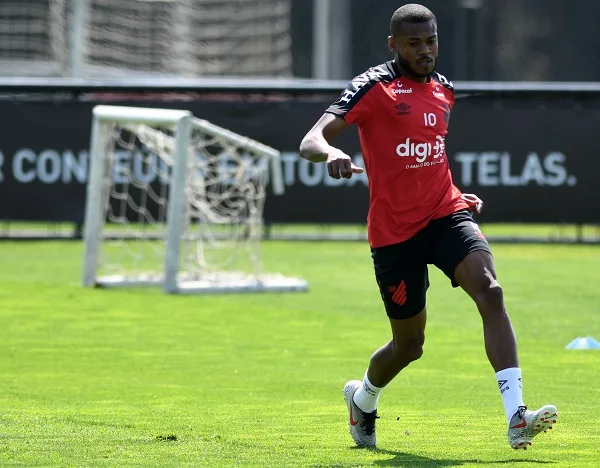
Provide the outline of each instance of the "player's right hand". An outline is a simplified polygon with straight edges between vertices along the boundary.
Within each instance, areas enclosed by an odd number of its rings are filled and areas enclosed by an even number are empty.
[[[327,159],[326,163],[329,175],[333,178],[337,179],[344,178],[350,179],[354,173],[363,173],[364,169],[353,164],[351,157],[340,150],[336,149],[329,153]]]

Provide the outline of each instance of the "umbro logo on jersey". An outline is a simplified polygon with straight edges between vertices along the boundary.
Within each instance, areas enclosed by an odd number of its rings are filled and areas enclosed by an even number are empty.
[[[401,103],[395,106],[395,107],[397,110],[397,115],[407,115],[411,113],[410,111],[411,107],[411,106],[405,103]]]
[[[445,97],[444,93],[440,92],[433,92],[433,96],[441,99],[444,99]]]

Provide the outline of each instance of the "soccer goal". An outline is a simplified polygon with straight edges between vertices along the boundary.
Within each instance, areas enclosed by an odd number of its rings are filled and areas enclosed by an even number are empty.
[[[301,279],[263,271],[261,252],[263,209],[269,183],[275,194],[283,194],[284,187],[278,151],[256,141],[195,117],[189,111],[115,106],[96,106],[93,110],[90,159],[90,176],[87,189],[84,235],[85,246],[83,281],[84,286],[160,286],[168,293],[279,291],[305,291],[308,283]]]

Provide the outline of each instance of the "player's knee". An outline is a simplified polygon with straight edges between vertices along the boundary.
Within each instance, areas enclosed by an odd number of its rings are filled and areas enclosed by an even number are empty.
[[[415,341],[415,342],[411,343],[411,345],[408,349],[407,356],[408,357],[410,362],[412,362],[417,360],[421,358],[423,354],[423,342],[419,342]]]
[[[406,364],[417,360],[422,357],[423,353],[424,338],[424,334],[420,334],[413,337],[405,339],[400,342],[395,343],[396,357],[398,361]]]
[[[502,288],[498,282],[494,280],[494,282],[481,288],[481,290],[476,294],[475,300],[479,306],[481,305],[494,308],[497,307],[501,307],[503,303],[503,292]]]

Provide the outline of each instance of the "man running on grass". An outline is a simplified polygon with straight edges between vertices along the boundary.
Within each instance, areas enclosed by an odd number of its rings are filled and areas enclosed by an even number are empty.
[[[497,280],[490,246],[473,220],[471,211],[479,213],[483,204],[476,196],[463,194],[453,184],[445,149],[445,142],[450,112],[454,103],[453,85],[435,70],[438,53],[437,21],[433,13],[421,4],[407,4],[395,11],[391,19],[389,45],[395,59],[371,68],[354,79],[306,135],[300,146],[301,156],[314,163],[325,162],[332,178],[349,178],[364,171],[353,164],[350,157],[329,143],[348,125],[357,124],[366,168],[369,178],[370,205],[368,217],[368,235],[376,278],[392,329],[392,340],[373,353],[363,380],[350,380],[343,389],[348,409],[350,433],[358,446],[376,447],[376,425],[378,400],[382,391],[402,369],[422,356],[426,318],[426,292],[429,285],[427,264],[433,264],[447,275],[454,287],[460,286],[474,301],[482,318],[486,353],[496,375],[508,422],[508,440],[513,449],[526,448],[537,434],[551,428],[557,417],[557,409],[550,404],[532,412],[523,404],[521,379],[515,335],[504,305],[502,290]]]

